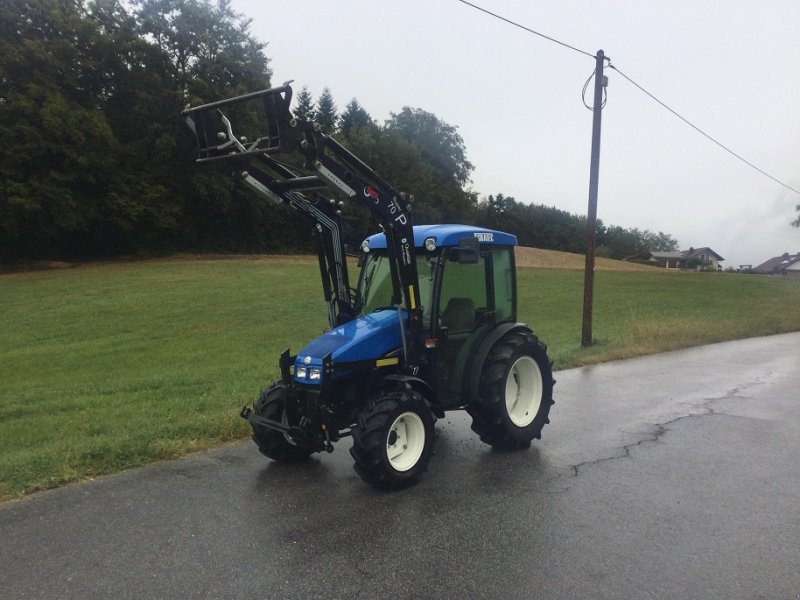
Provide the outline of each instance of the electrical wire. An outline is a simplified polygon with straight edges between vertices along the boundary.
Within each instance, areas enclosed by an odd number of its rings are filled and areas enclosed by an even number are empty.
[[[618,73],[625,79],[634,86],[671,113],[685,123],[712,142],[736,158],[761,174],[796,194],[800,195],[800,191],[792,187],[763,170],[738,154],[695,125],[676,111],[671,108],[620,70],[609,61],[609,67]]]
[[[796,194],[800,195],[799,191],[768,173],[729,148],[704,131],[667,105],[621,71],[606,57],[609,67],[618,73],[630,83],[675,116],[712,142],[748,166],[769,179]],[[598,58],[592,54],[554,38],[541,33],[465,0],[456,0],[463,4],[515,27],[594,59]],[[582,100],[587,109],[593,112],[596,108],[588,105],[586,101],[586,92],[590,82],[596,75],[596,68],[583,86],[582,95]],[[601,111],[605,107],[607,100],[607,91],[605,87],[603,101],[600,107]]]
[[[594,113],[595,107],[589,105],[586,101],[586,93],[589,85],[592,79],[596,76],[597,70],[595,69],[586,81],[583,87],[582,92],[582,99],[584,106],[590,111]],[[606,106],[607,100],[607,88],[603,85],[603,98],[601,103],[600,110],[602,110]]]
[[[463,4],[523,30],[527,32],[538,36],[589,57],[594,59],[595,55],[577,48],[568,44],[551,37],[529,28],[516,22],[485,9],[466,0],[456,0]]]

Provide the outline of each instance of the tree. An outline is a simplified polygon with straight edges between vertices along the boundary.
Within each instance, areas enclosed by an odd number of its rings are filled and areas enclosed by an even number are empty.
[[[211,169],[196,169],[193,164],[193,142],[179,115],[186,102],[198,103],[269,87],[270,69],[261,44],[248,33],[249,21],[233,11],[228,0],[137,0],[131,4],[120,0],[8,0],[0,5],[0,134],[15,143],[0,147],[0,258],[86,257],[151,251],[162,247],[237,248],[241,244],[266,244],[274,242],[252,218],[256,213],[270,219],[272,209]],[[287,239],[294,240],[291,229],[285,229]]]
[[[232,9],[230,0],[218,0],[215,5],[208,0],[134,0],[135,13],[141,34],[151,40],[168,58],[177,87],[189,97],[194,95],[205,101],[232,95],[248,89],[253,90],[267,87],[271,73],[263,51],[265,44],[255,39],[249,32],[250,20]]]
[[[677,251],[679,245],[677,240],[670,235],[662,232],[654,233],[646,229],[643,233],[643,242],[648,251],[673,252]]]
[[[792,222],[792,226],[800,228],[800,214],[797,219]],[[796,211],[800,213],[800,204],[799,204],[797,205],[796,206]]]
[[[250,20],[233,10],[228,0],[220,0],[214,5],[208,0],[136,0],[133,12],[136,24],[136,35],[156,58],[149,63],[146,73],[157,73],[162,81],[157,88],[154,80],[145,80],[146,85],[134,90],[127,104],[133,106],[138,122],[132,138],[126,140],[126,146],[132,150],[131,169],[164,187],[165,208],[176,202],[175,230],[168,236],[169,243],[187,247],[229,250],[240,248],[244,241],[263,236],[261,228],[246,217],[261,212],[263,201],[252,196],[230,179],[220,176],[222,169],[198,169],[193,163],[194,143],[179,114],[186,103],[199,104],[269,87],[271,71],[261,43],[249,33]],[[125,118],[115,123],[125,128]]]
[[[338,119],[335,104],[330,89],[326,86],[317,101],[317,108],[314,115],[315,122],[319,124],[323,133],[332,134],[336,129]]]
[[[620,259],[636,256],[647,256],[651,251],[673,252],[678,249],[678,241],[670,235],[662,232],[654,233],[648,230],[641,230],[637,228],[626,229],[618,226],[610,226],[603,231],[602,235],[598,235],[598,247],[602,249],[602,254],[611,258]]]
[[[344,111],[341,116],[339,122],[339,130],[347,139],[356,131],[362,128],[374,125],[374,122],[367,111],[363,108],[354,97],[346,106]]]
[[[97,52],[99,34],[95,25],[87,21],[84,6],[78,1],[44,0],[34,3],[17,0],[6,0],[0,8],[0,134],[7,143],[0,146],[0,251],[1,255],[57,253],[62,250],[71,236],[89,229],[101,218],[103,197],[112,173],[116,146],[109,123],[102,111],[102,103],[108,92],[103,85],[104,79],[97,71],[103,59]]]
[[[514,220],[519,218],[519,206],[513,197],[506,197],[501,192],[495,196],[489,195],[486,202],[486,220],[487,226],[498,230],[510,232],[517,228]]]
[[[421,150],[423,158],[438,172],[444,182],[453,182],[463,187],[467,185],[473,166],[466,158],[466,149],[457,127],[448,124],[434,114],[418,108],[404,107],[400,113],[391,113],[391,117],[385,125],[388,129],[396,132],[406,140],[414,144]]]
[[[303,86],[296,96],[296,105],[293,112],[297,118],[308,122],[313,122],[315,111],[315,105],[310,91],[307,86]]]

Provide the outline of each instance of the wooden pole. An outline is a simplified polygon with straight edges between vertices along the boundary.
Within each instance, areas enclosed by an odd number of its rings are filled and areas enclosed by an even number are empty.
[[[602,107],[603,97],[603,89],[607,83],[603,74],[605,58],[603,50],[597,50],[596,61],[593,111],[593,121],[591,151],[589,194],[587,220],[583,315],[582,338],[582,347],[592,346],[592,321],[596,234],[597,201],[598,191]]]

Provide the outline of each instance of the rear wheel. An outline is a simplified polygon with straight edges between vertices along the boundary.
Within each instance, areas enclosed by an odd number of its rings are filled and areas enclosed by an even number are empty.
[[[434,417],[421,394],[408,388],[384,393],[369,401],[366,408],[359,414],[357,423],[353,430],[353,446],[350,451],[355,461],[354,468],[364,481],[380,489],[400,489],[416,484],[420,476],[426,469],[431,456],[434,433]]]
[[[252,437],[260,452],[271,459],[284,462],[298,462],[306,459],[311,455],[312,450],[299,446],[291,436],[279,431],[253,425],[253,433]],[[288,426],[290,423],[285,406],[286,385],[281,382],[277,382],[267,389],[262,391],[258,400],[254,405],[254,412],[262,417],[276,421]]]
[[[480,378],[479,401],[469,406],[468,411],[473,419],[472,428],[485,443],[500,449],[516,449],[529,447],[532,439],[541,437],[542,428],[549,422],[548,415],[553,402],[552,393],[554,382],[552,375],[551,363],[547,357],[545,345],[528,330],[517,330],[506,335],[497,342],[490,352],[484,364]]]

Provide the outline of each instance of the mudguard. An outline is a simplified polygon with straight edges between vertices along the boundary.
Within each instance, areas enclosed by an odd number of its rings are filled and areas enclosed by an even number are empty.
[[[465,383],[467,387],[464,391],[464,396],[467,400],[467,404],[478,400],[478,392],[483,365],[491,349],[497,341],[510,332],[517,330],[524,330],[533,333],[529,326],[524,323],[502,323],[490,331],[481,341],[474,352],[473,356],[470,361],[469,378]]]
[[[394,382],[404,383],[408,384],[411,388],[421,393],[425,399],[434,415],[439,418],[444,418],[444,411],[440,403],[437,395],[434,389],[424,380],[418,377],[402,374],[391,374],[382,379]]]

